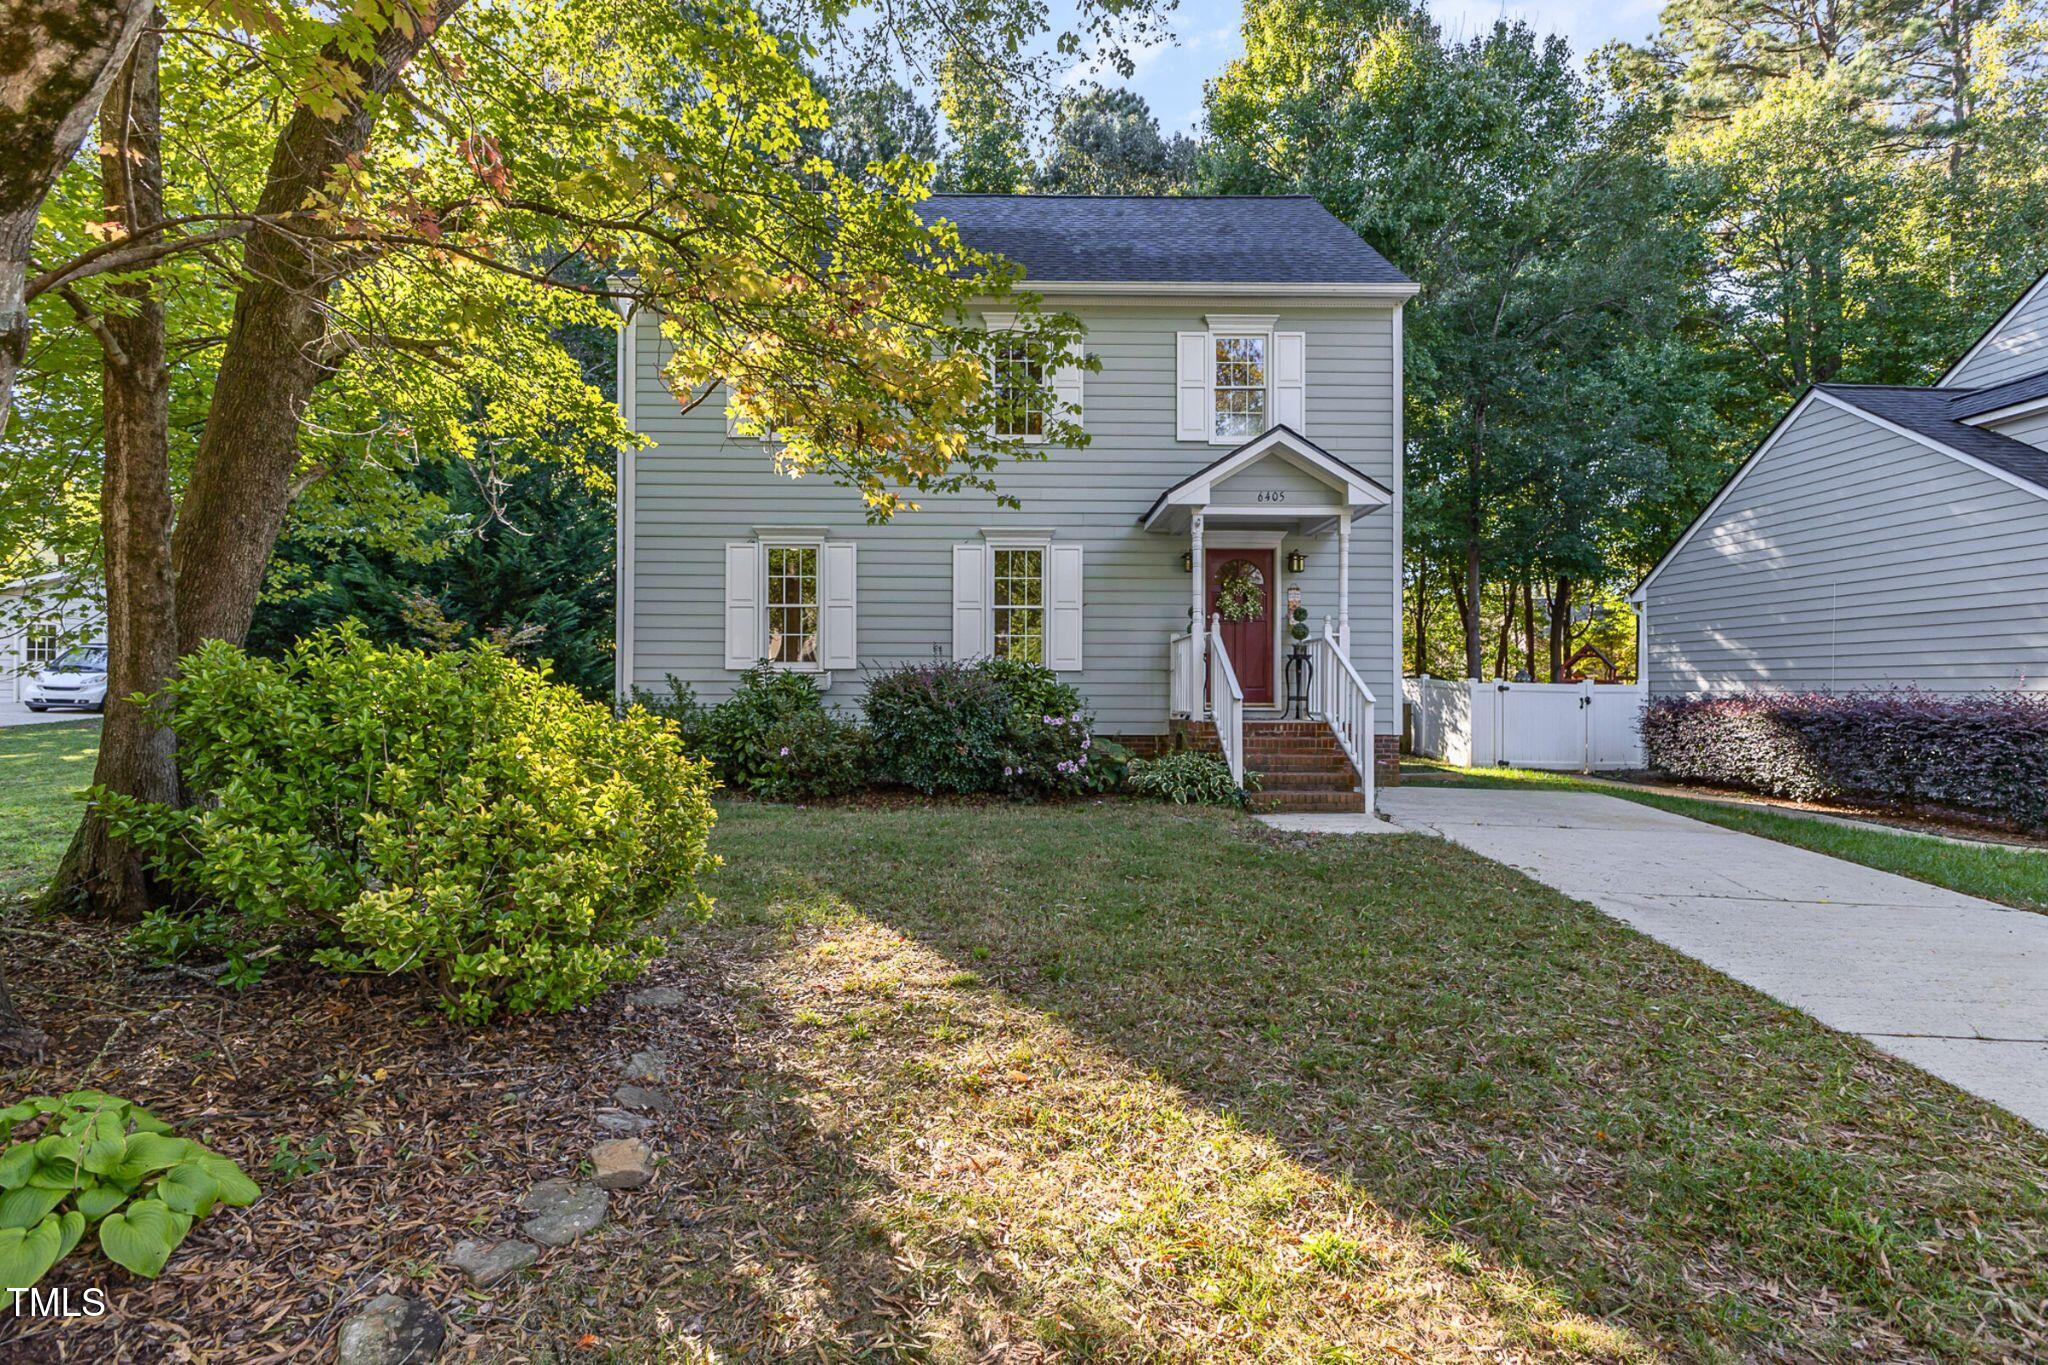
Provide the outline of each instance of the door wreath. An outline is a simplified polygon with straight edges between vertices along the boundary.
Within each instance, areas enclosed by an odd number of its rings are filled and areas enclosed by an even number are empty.
[[[1226,621],[1239,622],[1257,619],[1265,613],[1265,597],[1262,571],[1249,561],[1240,559],[1227,563],[1220,574],[1216,606],[1216,613]]]

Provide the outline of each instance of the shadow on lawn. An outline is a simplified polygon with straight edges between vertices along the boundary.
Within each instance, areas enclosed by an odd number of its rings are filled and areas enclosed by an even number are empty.
[[[1571,1318],[1539,1288],[1686,1353],[1994,1357],[2040,1350],[2045,1338],[2021,1304],[2048,1296],[2041,1261],[2048,1145],[2017,1123],[1479,858],[1423,838],[1300,843],[1219,816],[1111,808],[729,811],[721,831],[723,920],[757,962],[762,987],[799,1021],[776,1044],[813,1104],[850,1112],[864,1166],[919,1171],[902,1224],[939,1241],[1001,1228],[1018,1271],[992,1301],[1015,1320],[1075,1292],[1058,1261],[1131,1278],[1096,1297],[1102,1318],[1245,1324],[1296,1316],[1321,1332],[1407,1310],[1401,1339],[1469,1350],[1479,1338],[1605,1356],[1641,1349]],[[1140,1149],[1149,1140],[1186,1163],[1242,1134],[1272,1145],[1277,1162],[1246,1148],[1186,1189]],[[1436,1267],[1424,1298],[1448,1295],[1464,1337],[1402,1294],[1369,1302],[1383,1284]],[[1483,1272],[1459,1295],[1465,1243],[1527,1276]],[[1221,1225],[1249,1259],[1181,1245]],[[1366,1270],[1317,1237],[1341,1221]],[[1141,1225],[1120,1241],[1089,1230],[1134,1219]],[[1339,1291],[1362,1296],[1358,1312],[1332,1316]]]

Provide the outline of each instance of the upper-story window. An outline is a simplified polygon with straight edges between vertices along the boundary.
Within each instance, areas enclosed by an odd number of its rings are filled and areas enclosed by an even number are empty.
[[[819,584],[818,547],[814,545],[767,545],[766,554],[767,659],[780,665],[815,666],[819,663]]]
[[[993,430],[997,436],[1029,439],[1043,439],[1046,415],[1042,397],[1045,367],[1030,356],[1028,347],[1020,340],[1005,340],[996,346],[993,356],[994,368],[993,385],[997,413]]]
[[[1264,433],[1268,424],[1268,334],[1216,335],[1213,340],[1213,386],[1214,438],[1221,440],[1243,440]]]
[[[1257,437],[1275,425],[1285,425],[1305,435],[1306,333],[1276,328],[1278,318],[1270,315],[1208,314],[1206,330],[1178,332],[1175,344],[1176,363],[1175,432],[1177,439],[1232,446]]]

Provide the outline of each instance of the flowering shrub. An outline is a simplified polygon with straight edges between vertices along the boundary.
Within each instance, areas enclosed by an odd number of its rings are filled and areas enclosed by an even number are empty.
[[[1228,763],[1220,756],[1182,749],[1153,758],[1133,758],[1129,764],[1128,783],[1132,791],[1184,804],[1234,805],[1243,807],[1259,784],[1259,774],[1246,771],[1242,787],[1232,781]]]
[[[865,707],[880,770],[891,780],[927,793],[1007,792],[1020,795],[1078,793],[1115,783],[1120,761],[1103,762],[1079,693],[1042,666],[1007,660],[984,660],[971,663],[944,662],[900,667],[871,678]]]
[[[2026,827],[2048,827],[2048,694],[2012,692],[1944,697],[1917,691],[1842,694],[1812,693],[1653,701],[1645,710],[1640,726],[1651,766],[1678,778],[1734,786],[1797,800],[1852,798],[1899,804],[1932,804],[1993,815]]]
[[[872,751],[867,730],[857,722],[820,707],[795,713],[770,728],[765,739],[765,750],[753,788],[761,796],[774,801],[813,801],[848,796],[872,784]]]
[[[164,957],[204,950],[227,955],[233,981],[252,981],[279,950],[310,951],[311,960],[340,970],[431,973],[451,1017],[478,1022],[505,1011],[566,1009],[639,972],[660,946],[646,928],[669,905],[701,906],[695,878],[708,867],[711,774],[686,756],[673,725],[638,710],[621,719],[487,645],[440,653],[378,648],[350,626],[308,638],[274,661],[213,641],[182,661],[179,675],[157,698],[178,738],[178,766],[195,800],[184,809],[146,803],[96,787],[89,795],[119,837],[135,845],[193,908],[150,916],[138,937]]]

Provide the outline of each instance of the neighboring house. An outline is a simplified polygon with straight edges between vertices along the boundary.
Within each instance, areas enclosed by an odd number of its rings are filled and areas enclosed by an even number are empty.
[[[0,704],[14,704],[21,699],[23,679],[50,664],[70,645],[104,642],[104,609],[96,598],[78,594],[68,574],[51,572],[0,585]]]
[[[1637,589],[1643,674],[1653,697],[1767,690],[1848,690],[1905,687],[1952,693],[2048,688],[2048,276],[2044,276],[1932,387],[1824,384],[1807,391]]]
[[[1236,744],[1235,694],[1224,679],[1220,737],[1240,767],[1286,698],[1286,593],[1298,587],[1315,635],[1317,709],[1340,728],[1354,751],[1373,750],[1390,781],[1400,697],[1402,306],[1417,288],[1312,199],[1301,197],[1097,197],[940,195],[923,211],[955,222],[964,241],[1019,262],[1047,307],[1076,314],[1100,372],[1064,371],[1056,385],[1078,407],[1090,444],[998,470],[997,484],[1022,507],[1008,510],[982,492],[930,497],[884,526],[866,524],[857,495],[822,478],[780,478],[761,442],[729,434],[717,399],[684,413],[657,375],[662,343],[655,318],[639,316],[623,331],[621,392],[626,420],[656,444],[621,460],[618,685],[622,696],[676,678],[715,702],[758,660],[817,675],[832,704],[858,704],[869,672],[906,661],[1011,656],[1040,660],[1078,686],[1102,731],[1149,747],[1178,727],[1214,743],[1200,679],[1227,655],[1252,733]],[[1210,619],[1221,583],[1257,577],[1260,614],[1189,637],[1190,618]],[[1353,671],[1377,701],[1372,741],[1359,734],[1362,693],[1345,679]],[[1007,322],[1000,300],[983,317],[992,329]]]

